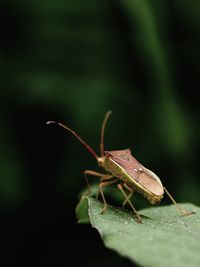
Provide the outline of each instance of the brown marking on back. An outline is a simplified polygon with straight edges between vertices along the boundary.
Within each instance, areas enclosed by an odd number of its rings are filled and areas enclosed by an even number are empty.
[[[130,176],[142,186],[151,192],[156,195],[161,195],[164,193],[162,187],[158,182],[155,177],[153,177],[152,173],[147,169],[132,156],[130,149],[123,149],[125,150],[109,151],[105,151],[105,156],[110,158],[124,169],[127,173]]]

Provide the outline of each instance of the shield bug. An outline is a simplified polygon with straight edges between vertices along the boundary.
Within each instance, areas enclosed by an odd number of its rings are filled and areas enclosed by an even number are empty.
[[[89,170],[85,170],[84,173],[85,179],[90,191],[90,189],[87,176],[90,175],[95,176],[100,178],[99,189],[104,205],[102,213],[107,209],[107,203],[104,195],[103,188],[112,184],[117,183],[117,187],[122,193],[125,199],[122,205],[128,203],[132,210],[136,216],[137,222],[142,223],[141,217],[135,208],[130,200],[134,192],[138,192],[152,204],[159,203],[162,199],[165,192],[174,204],[179,212],[183,215],[189,215],[194,212],[188,212],[178,205],[174,199],[164,186],[158,176],[153,172],[145,167],[135,159],[131,153],[130,149],[117,150],[113,151],[104,151],[104,135],[106,124],[112,112],[108,111],[106,114],[102,124],[101,130],[100,143],[100,156],[98,156],[94,150],[74,131],[70,128],[63,124],[55,121],[48,121],[47,124],[56,124],[64,128],[77,138],[93,156],[97,161],[98,165],[106,171],[106,173],[100,173],[95,171]]]

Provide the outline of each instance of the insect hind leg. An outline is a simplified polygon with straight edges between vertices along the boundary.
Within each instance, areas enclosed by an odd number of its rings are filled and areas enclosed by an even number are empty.
[[[186,216],[194,214],[196,212],[191,212],[184,209],[178,204],[169,192],[164,186],[163,188],[165,192],[173,203],[177,209],[181,214],[181,215]]]

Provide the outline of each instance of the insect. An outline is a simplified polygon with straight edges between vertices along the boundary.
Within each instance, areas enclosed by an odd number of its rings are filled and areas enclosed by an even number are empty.
[[[63,124],[55,121],[48,121],[47,124],[56,124],[64,128],[76,137],[82,144],[93,156],[97,161],[98,165],[106,171],[106,173],[100,173],[95,171],[89,170],[85,170],[84,173],[85,179],[90,191],[88,180],[88,175],[96,176],[100,178],[99,189],[104,205],[102,212],[106,211],[107,207],[107,203],[104,195],[103,188],[110,185],[117,183],[117,187],[122,193],[125,199],[122,205],[129,204],[129,205],[136,217],[137,222],[140,223],[142,222],[141,216],[137,211],[130,200],[134,192],[141,194],[145,198],[152,204],[159,203],[162,199],[165,192],[174,204],[178,211],[183,215],[189,215],[194,212],[188,212],[178,205],[167,189],[163,186],[161,181],[155,173],[145,167],[134,158],[131,153],[131,149],[127,149],[112,151],[104,151],[104,134],[106,125],[109,118],[112,112],[108,111],[105,116],[102,125],[101,129],[100,144],[100,156],[98,156],[94,150],[74,131],[70,128]]]

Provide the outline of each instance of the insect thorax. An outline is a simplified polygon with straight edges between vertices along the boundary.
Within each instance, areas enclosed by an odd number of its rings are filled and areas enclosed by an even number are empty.
[[[113,160],[106,156],[105,155],[104,162],[104,166],[105,170],[111,174],[115,177],[125,182],[123,178],[124,178],[124,174],[122,173],[121,169]]]

